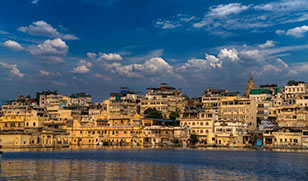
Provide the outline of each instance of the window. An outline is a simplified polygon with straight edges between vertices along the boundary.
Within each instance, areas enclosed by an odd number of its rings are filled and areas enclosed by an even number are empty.
[[[33,122],[33,126],[36,126],[36,124],[37,123]]]

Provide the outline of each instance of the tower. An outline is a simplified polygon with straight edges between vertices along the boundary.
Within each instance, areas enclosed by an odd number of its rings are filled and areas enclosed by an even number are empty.
[[[250,77],[246,87],[245,93],[245,97],[249,97],[250,93],[250,89],[255,89],[256,87],[255,81],[254,81],[252,77],[252,73],[250,71],[249,76]]]

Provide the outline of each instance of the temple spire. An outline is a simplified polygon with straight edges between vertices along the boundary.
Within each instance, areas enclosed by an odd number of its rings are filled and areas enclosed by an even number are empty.
[[[249,80],[246,87],[245,94],[246,97],[249,97],[250,93],[250,89],[255,89],[256,87],[255,81],[253,80],[252,76],[252,72],[250,72],[249,75]]]

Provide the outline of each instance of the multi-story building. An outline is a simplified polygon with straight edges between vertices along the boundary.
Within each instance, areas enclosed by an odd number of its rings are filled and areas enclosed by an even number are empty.
[[[250,100],[251,99],[240,97],[224,97],[219,100],[218,113],[218,117],[222,119],[223,120],[244,121],[248,124],[248,128],[249,130],[253,130],[257,129],[256,111],[256,107],[255,102]]]
[[[220,98],[224,97],[235,96],[239,96],[240,94],[240,92],[230,92],[226,89],[219,89],[209,88],[203,93],[202,98],[202,106],[203,108],[212,109],[217,109]]]
[[[177,121],[171,120],[153,119],[149,118],[145,118],[142,120],[143,132],[143,145],[146,146],[183,146],[187,145],[188,141],[190,137],[190,130],[188,127],[178,126],[176,122]]]
[[[296,105],[300,107],[308,107],[308,94],[306,93],[302,94],[298,94],[295,99],[296,99]]]
[[[127,118],[128,117],[132,117],[136,114],[139,114],[140,110],[140,108],[139,103],[140,103],[142,99],[142,95],[138,92],[131,91],[129,90],[125,87],[121,87],[121,92],[119,93],[111,93],[109,99],[104,101],[103,104],[103,111],[108,117],[109,118],[116,118],[123,117]]]
[[[208,140],[208,135],[213,132],[214,126],[213,126],[215,121],[219,119],[218,118],[217,110],[213,109],[208,109],[194,110],[186,109],[183,113],[180,118],[180,126],[182,127],[186,127],[190,128],[191,132],[191,134],[196,134],[199,141],[201,143],[207,144]]]
[[[184,98],[182,94],[182,90],[177,90],[176,88],[168,86],[167,84],[161,84],[160,88],[148,88],[145,97],[141,102],[140,109],[140,114],[143,115],[145,110],[149,108],[152,108],[162,112],[163,116],[167,118],[171,112],[180,112],[183,110],[184,106]]]
[[[284,85],[283,98],[285,103],[283,104],[285,105],[289,105],[296,104],[296,96],[300,94],[303,94],[308,93],[308,84],[304,82],[298,81],[289,81],[287,85],[285,87]]]
[[[142,145],[143,143],[142,129],[140,121],[141,121],[140,117],[136,114],[134,117],[120,118],[114,118],[108,119],[103,115],[98,117],[94,124],[90,123],[82,123],[76,119],[72,128],[70,128],[70,132],[71,144],[76,145],[96,145],[104,143],[111,145]]]
[[[278,127],[290,127],[297,128],[295,127],[302,128],[308,127],[308,110],[305,108],[300,107],[294,104],[295,105],[282,106],[273,108],[271,111],[273,113],[271,113],[273,117],[276,117],[276,121],[278,125]]]
[[[248,144],[248,140],[246,136],[247,136],[249,124],[244,120],[224,119],[220,119],[214,122],[214,133],[209,136],[209,143],[214,144],[220,146],[240,146],[240,147],[244,146]]]
[[[272,93],[271,89],[259,88],[255,89],[251,89],[250,91],[250,95],[249,97],[256,106],[257,125],[259,129],[264,129],[265,127],[272,126],[272,120],[269,120],[270,108],[271,108],[273,104],[272,97]]]
[[[302,129],[286,128],[280,128],[274,131],[265,132],[263,135],[263,139],[264,147],[268,147],[285,148],[297,148],[306,147],[308,142],[308,140],[306,140],[306,132],[301,130]]]
[[[29,110],[24,113],[17,112],[8,114],[4,114],[4,116],[0,117],[0,136],[1,142],[0,144],[4,147],[52,147],[59,146],[61,147],[69,145],[68,138],[69,135],[66,132],[66,127],[65,122],[60,126],[54,123],[46,117],[40,116],[37,111],[33,110]]]

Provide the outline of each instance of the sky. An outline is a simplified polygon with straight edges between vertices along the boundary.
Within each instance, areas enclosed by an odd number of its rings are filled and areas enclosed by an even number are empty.
[[[145,93],[147,87],[159,87],[160,83],[167,83],[172,86],[182,89],[184,94],[190,97],[201,96],[204,90],[210,87],[227,89],[231,91],[239,91],[243,93],[251,71],[257,85],[264,84],[277,84],[281,87],[286,84],[288,80],[295,80],[308,81],[308,0],[247,1],[161,0],[12,0],[0,2],[0,101],[11,100],[22,94],[34,96],[36,92],[46,90],[56,90],[65,95],[78,92],[86,92],[92,95],[94,101],[99,102],[108,97],[110,92],[118,92],[121,85]]]

